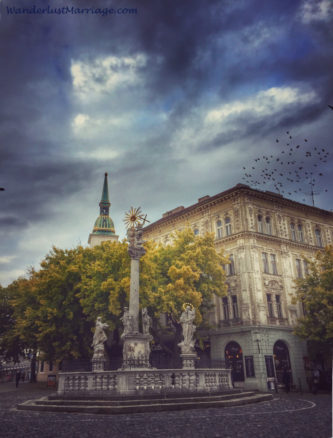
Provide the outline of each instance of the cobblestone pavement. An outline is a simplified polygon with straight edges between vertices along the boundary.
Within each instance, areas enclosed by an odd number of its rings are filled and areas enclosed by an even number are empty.
[[[28,384],[21,384],[17,390],[13,384],[0,384],[0,437],[15,438],[41,437],[46,438],[86,438],[90,437],[101,438],[149,438],[153,437],[164,438],[211,438],[215,437],[236,438],[331,438],[332,410],[331,395],[327,394],[312,395],[307,393],[275,394],[272,401],[245,406],[225,408],[209,408],[205,409],[122,415],[99,415],[55,413],[40,413],[15,410],[16,404],[30,399],[37,398],[47,395],[53,391],[40,385]]]

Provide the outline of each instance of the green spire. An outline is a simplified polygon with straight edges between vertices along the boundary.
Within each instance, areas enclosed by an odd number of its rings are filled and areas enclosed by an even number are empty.
[[[108,183],[108,173],[105,173],[104,183],[103,188],[101,202],[110,204],[109,201]]]
[[[108,182],[108,175],[109,174],[105,173],[103,188],[101,201],[100,202],[99,204],[100,208],[100,215],[108,216],[109,214],[109,209],[111,205],[111,204],[109,201]]]

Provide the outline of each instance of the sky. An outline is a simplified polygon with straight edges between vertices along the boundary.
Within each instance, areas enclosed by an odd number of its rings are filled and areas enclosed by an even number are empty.
[[[163,213],[180,205],[189,206],[205,195],[214,195],[240,183],[247,183],[256,189],[276,191],[272,181],[264,181],[257,165],[251,178],[244,175],[255,159],[269,156],[274,161],[292,145],[295,163],[323,174],[313,174],[316,206],[331,210],[333,196],[330,187],[330,169],[332,165],[333,112],[327,105],[333,105],[333,0],[184,0],[180,1],[150,0],[0,0],[0,184],[5,190],[0,192],[0,285],[5,286],[26,273],[31,265],[36,268],[53,246],[68,249],[86,244],[98,214],[105,171],[109,173],[110,213],[121,240],[125,237],[124,216],[131,206],[140,206],[151,222],[160,219]],[[284,196],[311,205],[310,187],[303,174],[299,176],[300,193],[289,188],[289,182],[283,173]],[[325,161],[315,154],[325,149]]]

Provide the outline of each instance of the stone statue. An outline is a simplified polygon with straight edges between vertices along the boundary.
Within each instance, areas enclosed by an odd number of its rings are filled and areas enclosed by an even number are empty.
[[[128,307],[124,307],[124,313],[122,317],[121,318],[124,328],[124,330],[121,336],[122,337],[126,336],[128,334],[133,332],[133,317],[129,312]]]
[[[104,356],[104,344],[107,339],[107,337],[104,331],[104,329],[108,327],[108,324],[102,322],[102,318],[101,317],[97,317],[95,329],[92,346],[94,350],[94,356],[98,355],[102,353]]]
[[[131,258],[131,259],[135,259],[139,260],[145,253],[145,250],[143,246],[144,241],[142,238],[143,235],[142,224],[138,224],[136,228],[132,228],[128,229],[127,233],[127,237],[129,242],[128,251]]]
[[[181,347],[182,353],[194,353],[194,346],[195,342],[194,337],[194,333],[197,327],[193,323],[195,316],[195,309],[189,305],[187,305],[180,318],[180,322],[182,326],[183,340],[182,342],[178,344]]]
[[[150,334],[151,321],[151,317],[149,316],[147,308],[145,307],[146,308],[142,308],[142,328],[143,334],[148,335]]]

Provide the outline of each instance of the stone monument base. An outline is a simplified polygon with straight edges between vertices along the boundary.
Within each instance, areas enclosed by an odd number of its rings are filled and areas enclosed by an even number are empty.
[[[123,338],[123,361],[122,370],[131,369],[152,369],[149,361],[150,351],[150,342],[152,338],[151,335],[138,333],[132,333],[126,334]]]
[[[196,353],[181,353],[180,356],[182,360],[182,368],[192,370],[190,369],[195,369],[195,363],[198,358]]]
[[[69,398],[82,397],[86,398],[93,397],[104,398],[114,396],[139,396],[155,394],[175,394],[208,393],[232,391],[231,373],[231,369],[145,369],[125,369],[127,370],[90,372],[59,372],[58,395],[64,398]]]
[[[105,357],[104,346],[100,348],[98,348],[96,349],[93,356],[92,361],[92,371],[95,372],[100,371],[104,371],[105,369],[106,359]]]

